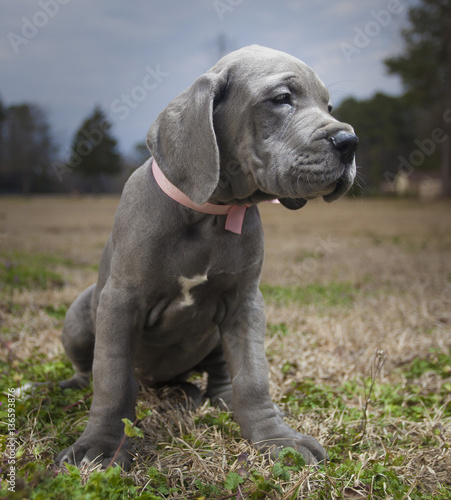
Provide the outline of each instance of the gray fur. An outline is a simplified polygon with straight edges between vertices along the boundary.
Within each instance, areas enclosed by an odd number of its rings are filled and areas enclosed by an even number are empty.
[[[329,95],[323,84],[308,66],[288,54],[252,45],[229,54],[169,104],[151,127],[147,138],[149,149],[167,178],[195,202],[253,204],[246,212],[241,236],[224,230],[225,216],[205,215],[184,207],[165,195],[154,182],[149,161],[137,170],[126,183],[115,217],[111,235],[102,254],[97,284],[83,292],[68,311],[63,330],[63,345],[76,371],[73,378],[61,383],[63,388],[86,386],[92,363],[94,394],[87,427],[75,444],[58,455],[56,462],[85,463],[96,459],[107,466],[123,438],[123,417],[134,421],[138,384],[155,385],[184,380],[193,370],[206,371],[208,375],[207,396],[233,410],[243,436],[263,450],[271,449],[274,456],[281,447],[290,446],[297,448],[310,464],[326,459],[326,452],[313,437],[297,433],[285,424],[271,401],[264,345],[266,327],[263,299],[258,287],[263,260],[263,234],[257,202],[277,198],[290,208],[300,208],[308,200],[322,195],[329,202],[342,195],[352,184],[355,174],[354,151],[358,142],[351,127],[334,119],[328,111]],[[115,459],[117,463],[130,468],[129,446],[127,440]],[[339,132],[349,133],[349,141],[333,141]],[[277,103],[274,98],[289,93],[291,102]]]

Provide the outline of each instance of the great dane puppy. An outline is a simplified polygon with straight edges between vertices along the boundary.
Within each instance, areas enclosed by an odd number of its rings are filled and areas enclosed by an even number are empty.
[[[263,299],[258,287],[263,260],[263,234],[257,203],[276,199],[291,210],[302,207],[310,199],[321,196],[327,201],[336,200],[351,187],[356,173],[354,154],[358,141],[351,126],[333,119],[328,91],[310,67],[299,60],[282,52],[254,45],[230,53],[171,102],[152,125],[146,139],[152,157],[130,177],[123,190],[110,235],[101,258],[97,283],[80,294],[67,313],[62,338],[65,350],[77,373],[61,387],[87,387],[92,370],[94,391],[87,427],[75,444],[59,454],[56,462],[82,464],[96,461],[107,467],[124,437],[123,417],[134,421],[139,383],[151,386],[185,380],[194,370],[208,373],[207,397],[230,408],[241,429],[242,436],[259,448],[276,456],[281,448],[290,446],[298,450],[310,465],[325,460],[326,452],[313,437],[296,432],[285,424],[270,397],[264,342],[266,326]],[[131,464],[127,439],[114,460],[128,470]]]

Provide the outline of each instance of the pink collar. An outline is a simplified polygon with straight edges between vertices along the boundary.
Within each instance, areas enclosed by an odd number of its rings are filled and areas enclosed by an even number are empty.
[[[205,214],[218,215],[227,215],[225,229],[237,234],[241,234],[244,217],[246,210],[250,205],[218,205],[207,203],[199,205],[190,200],[186,195],[175,186],[166,178],[154,159],[152,165],[152,171],[155,179],[158,185],[166,195],[184,206]]]

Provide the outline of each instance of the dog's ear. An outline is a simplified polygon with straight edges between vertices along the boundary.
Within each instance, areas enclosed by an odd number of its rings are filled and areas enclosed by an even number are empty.
[[[196,204],[203,204],[208,200],[218,184],[220,171],[219,152],[213,124],[213,108],[224,95],[227,79],[219,74],[207,73],[197,79],[192,85],[173,100],[169,104],[152,125],[147,135],[147,145],[152,155],[167,178]]]

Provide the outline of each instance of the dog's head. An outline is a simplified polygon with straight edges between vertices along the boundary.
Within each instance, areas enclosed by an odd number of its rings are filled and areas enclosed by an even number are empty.
[[[242,204],[277,198],[288,208],[295,209],[304,205],[306,200],[321,196],[327,201],[336,200],[352,186],[356,171],[354,153],[359,142],[351,126],[338,121],[331,116],[331,104],[328,92],[313,70],[299,60],[285,53],[253,45],[230,53],[171,102],[150,128],[147,138],[148,147],[168,179],[199,205],[207,201]]]

